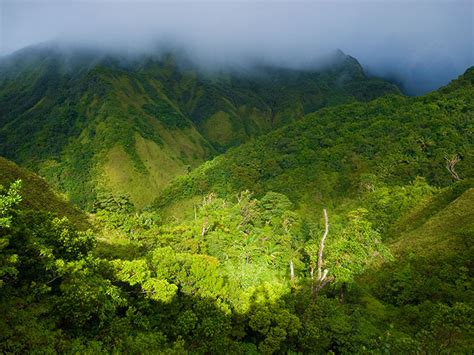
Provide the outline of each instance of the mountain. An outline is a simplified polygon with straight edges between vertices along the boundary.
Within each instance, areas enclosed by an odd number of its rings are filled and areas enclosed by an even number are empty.
[[[283,193],[302,206],[311,206],[319,210],[324,207],[340,203],[345,199],[354,199],[364,190],[381,184],[404,185],[420,176],[435,186],[447,186],[452,182],[453,176],[446,167],[448,160],[459,160],[455,168],[461,178],[474,178],[474,141],[473,137],[474,111],[474,68],[470,68],[459,78],[447,86],[423,97],[409,98],[395,95],[387,96],[365,103],[353,103],[322,109],[288,125],[232,150],[204,164],[186,176],[177,178],[163,191],[155,202],[155,206],[171,212],[183,210],[182,206],[189,206],[211,191],[221,196],[229,196],[247,189],[260,196],[268,190]]]
[[[64,49],[52,45],[27,48],[0,60],[0,154],[38,173],[59,190],[67,194],[72,202],[82,207],[90,207],[98,192],[127,193],[136,207],[142,207],[150,203],[156,195],[172,178],[183,174],[219,153],[259,135],[270,131],[320,108],[358,100],[365,101],[390,93],[400,93],[395,86],[384,81],[367,77],[357,60],[338,51],[322,66],[316,69],[290,69],[258,64],[243,70],[205,72],[192,65],[185,57],[174,54],[128,58],[82,49]]]
[[[322,353],[471,353],[473,348],[474,313],[472,288],[474,219],[474,67],[439,91],[417,98],[404,97],[395,90],[380,90],[392,94],[366,101],[387,84],[366,78],[354,60],[337,52],[331,66],[319,72],[259,66],[245,72],[202,73],[178,57],[120,59],[91,52],[70,53],[35,50],[2,62],[0,147],[20,162],[39,171],[80,205],[94,205],[90,219],[95,231],[77,229],[86,216],[63,200],[43,179],[0,157],[0,311],[0,352],[11,353],[234,353],[239,354]],[[326,96],[322,104],[315,95],[305,96],[309,87],[320,87]],[[126,196],[127,192],[138,207],[155,200],[149,208],[135,210]],[[22,188],[11,182],[22,179]],[[73,223],[54,217],[67,216]],[[250,106],[256,115],[247,115]]]
[[[229,276],[233,280],[239,277],[256,278],[279,272],[291,280],[294,266],[313,291],[316,275],[309,266],[317,250],[311,243],[321,243],[321,236],[326,235],[324,252],[317,256],[330,283],[324,297],[311,306],[308,299],[298,306],[298,294],[306,292],[303,285],[288,287],[286,296],[301,321],[296,348],[303,353],[323,353],[330,350],[339,353],[356,353],[371,350],[393,353],[432,352],[465,352],[472,348],[473,291],[472,287],[474,219],[474,140],[472,136],[474,124],[474,67],[447,86],[423,97],[409,98],[391,95],[365,103],[352,103],[323,109],[231,150],[204,164],[187,175],[176,179],[160,194],[154,205],[162,216],[170,217],[168,221],[194,221],[194,234],[180,226],[175,229],[179,237],[179,248],[194,239],[206,253],[218,258],[223,264],[230,263],[234,254],[243,255]],[[267,229],[259,234],[258,209],[264,209],[274,218],[279,215],[287,237],[280,237],[272,219],[263,224]],[[260,257],[270,259],[271,267],[256,266]],[[228,205],[233,203],[239,206],[229,219]],[[172,229],[166,229],[161,236],[169,242]],[[325,223],[320,217],[323,207],[329,216]],[[247,202],[248,195],[256,200],[253,204]],[[281,212],[292,205],[294,212]],[[285,332],[286,344],[293,338]],[[301,228],[299,232],[290,232],[295,226]]]

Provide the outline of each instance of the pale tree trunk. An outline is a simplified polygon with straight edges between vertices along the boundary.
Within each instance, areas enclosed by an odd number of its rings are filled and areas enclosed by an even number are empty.
[[[323,260],[323,255],[326,237],[327,237],[329,229],[329,224],[328,217],[326,209],[324,209],[325,226],[325,230],[322,238],[320,244],[318,252],[317,269],[317,277],[316,282],[312,284],[312,292],[313,300],[317,300],[316,299],[319,293],[322,288],[332,281],[333,277],[327,277],[328,269],[322,270]]]
[[[208,219],[209,218],[205,217],[202,228],[201,233],[201,237],[204,237],[208,230]]]
[[[455,168],[456,164],[460,162],[460,158],[457,154],[451,157],[452,158],[445,157],[446,163],[446,167],[447,169],[450,173],[452,177],[455,181],[459,181],[460,179],[459,175],[458,174],[455,170]]]
[[[322,270],[323,256],[324,246],[325,240],[328,234],[329,225],[328,222],[328,217],[326,209],[323,210],[324,213],[325,223],[325,231],[321,240],[319,248],[318,257],[317,267],[318,277],[318,281],[321,280],[322,276]]]

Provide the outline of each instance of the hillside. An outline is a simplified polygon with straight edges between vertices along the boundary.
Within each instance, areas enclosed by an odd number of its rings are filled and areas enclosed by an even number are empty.
[[[77,226],[81,228],[87,228],[90,226],[86,215],[81,211],[74,207],[58,194],[47,184],[45,180],[30,172],[18,166],[14,163],[4,158],[0,157],[0,185],[6,188],[12,183],[17,180],[21,180],[20,194],[22,195],[21,207],[25,209],[30,209],[38,211],[48,211],[59,217],[66,217]]]
[[[82,207],[90,207],[98,191],[106,190],[116,193],[127,193],[136,207],[144,207],[172,178],[183,174],[220,152],[288,123],[322,107],[358,100],[364,101],[390,93],[399,93],[395,86],[381,80],[367,77],[355,59],[340,52],[335,53],[324,67],[317,69],[294,70],[258,64],[243,71],[206,73],[196,68],[185,58],[171,54],[128,59],[87,50],[64,50],[56,47],[38,46],[25,49],[0,60],[0,154],[38,173],[62,192],[66,193],[72,202]]]
[[[425,96],[414,98],[388,96],[366,103],[353,103],[320,110],[298,121],[241,146],[204,164],[185,177],[177,178],[161,193],[154,205],[172,214],[212,191],[221,196],[231,196],[237,192],[248,189],[259,196],[268,191],[284,193],[294,202],[315,210],[340,204],[345,199],[354,199],[363,192],[385,184],[394,186],[407,184],[418,176],[426,178],[429,183],[436,186],[447,186],[454,179],[446,167],[446,159],[461,158],[455,169],[461,178],[474,177],[474,140],[473,135],[474,113],[474,69],[471,68],[462,76],[446,87]]]
[[[67,76],[50,74],[65,69],[57,62],[42,80],[22,78],[25,63],[17,62],[19,73],[9,67],[10,78],[2,81],[1,101],[12,105],[8,111],[2,107],[1,141],[5,149],[55,182],[78,204],[93,204],[94,231],[80,231],[72,224],[44,212],[65,215],[78,224],[84,216],[56,195],[44,180],[3,158],[0,163],[0,244],[0,330],[0,353],[215,353],[256,354],[304,353],[469,353],[473,348],[472,274],[474,217],[474,127],[474,67],[444,88],[423,97],[408,98],[394,93],[368,102],[348,102],[318,110],[299,119],[290,118],[244,137],[247,142],[191,169],[228,146],[218,146],[207,134],[201,121],[184,109],[180,87],[166,88],[158,79],[171,59],[134,68],[100,58],[100,65],[87,58]],[[219,102],[225,82],[196,77],[202,90],[219,87],[210,103]],[[157,197],[152,208],[134,210],[124,191],[138,207]],[[245,100],[240,87],[233,82],[231,92]],[[11,182],[19,178],[25,183],[19,192]],[[264,109],[266,90],[255,105]],[[28,80],[39,83],[41,90],[28,85]],[[173,83],[176,78],[168,77],[163,83]],[[275,77],[288,78],[279,70]]]
[[[473,332],[472,323],[473,312],[472,303],[474,295],[470,281],[472,277],[474,250],[472,239],[474,235],[474,184],[472,179],[457,183],[441,191],[403,216],[394,224],[392,229],[397,232],[390,244],[390,248],[394,256],[394,260],[366,274],[357,281],[366,294],[363,299],[370,313],[384,321],[396,324],[393,337],[399,339],[392,349],[396,352],[406,352],[411,339],[422,340],[418,345],[419,350],[430,352],[450,351],[461,353],[472,347]]]

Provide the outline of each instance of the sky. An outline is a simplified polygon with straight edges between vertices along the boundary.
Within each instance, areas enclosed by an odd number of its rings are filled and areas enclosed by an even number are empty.
[[[409,94],[421,94],[446,84],[474,64],[474,0],[373,0],[369,1],[345,0],[312,1],[264,0],[213,1],[187,0],[161,1],[143,0],[0,0],[0,55],[7,55],[26,46],[49,41],[58,41],[132,53],[151,52],[164,43],[185,49],[199,65],[210,66],[244,65],[251,60],[258,59],[290,67],[309,66],[332,50],[339,49],[359,60],[368,73],[398,81]]]

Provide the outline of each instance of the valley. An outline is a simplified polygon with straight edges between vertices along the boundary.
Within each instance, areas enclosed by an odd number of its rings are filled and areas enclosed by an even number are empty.
[[[85,51],[64,52],[55,47],[33,46],[0,59],[0,315],[0,351],[7,353],[230,353],[234,354],[470,353],[474,347],[473,262],[474,204],[474,66],[440,89],[417,97],[405,96],[393,83],[367,75],[356,59],[337,50],[324,65],[313,68],[295,69],[259,64],[244,69],[207,72],[174,53],[129,58]]]

